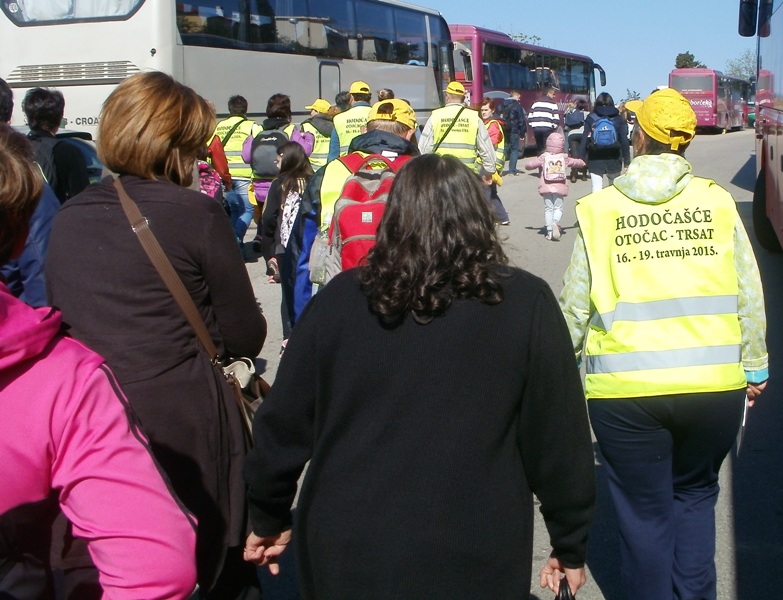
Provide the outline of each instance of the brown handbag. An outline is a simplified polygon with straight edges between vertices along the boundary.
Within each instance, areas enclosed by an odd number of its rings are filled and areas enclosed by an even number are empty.
[[[147,220],[141,213],[137,205],[128,195],[119,179],[115,179],[114,185],[119,195],[121,204],[133,230],[150,260],[196,334],[197,337],[209,356],[211,362],[225,378],[232,389],[250,440],[252,441],[251,433],[253,416],[271,387],[255,370],[254,361],[250,358],[232,358],[222,362],[203,320],[194,302],[150,228]]]

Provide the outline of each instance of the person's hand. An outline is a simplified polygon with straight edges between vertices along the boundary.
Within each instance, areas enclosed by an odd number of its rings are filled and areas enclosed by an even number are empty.
[[[759,384],[748,383],[746,393],[748,400],[748,406],[751,407],[755,404],[755,400],[764,390],[767,383],[766,381]]]
[[[286,548],[291,539],[291,529],[272,536],[261,537],[251,532],[247,538],[245,545],[243,556],[244,560],[259,566],[267,565],[271,574],[278,575],[280,570],[278,558]]]
[[[484,185],[489,186],[492,184],[492,175],[483,175],[482,178]]]
[[[574,595],[586,582],[586,577],[585,568],[572,569],[564,567],[556,557],[550,555],[540,572],[540,588],[548,588],[557,594],[559,590],[561,575],[564,574],[571,590]]]

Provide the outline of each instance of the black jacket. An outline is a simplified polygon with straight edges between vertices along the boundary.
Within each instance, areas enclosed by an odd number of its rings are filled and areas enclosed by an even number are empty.
[[[591,173],[598,175],[620,173],[624,165],[627,166],[630,162],[630,148],[628,138],[628,128],[627,123],[615,106],[597,106],[591,114],[586,118],[580,148],[580,157],[586,161],[588,169]],[[609,118],[615,126],[619,145],[615,148],[596,148],[592,146],[592,131],[595,124],[599,119],[604,117]]]

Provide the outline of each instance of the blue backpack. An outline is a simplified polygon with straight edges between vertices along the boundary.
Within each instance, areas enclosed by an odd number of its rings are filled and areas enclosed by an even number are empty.
[[[618,148],[618,137],[616,128],[612,120],[606,117],[601,117],[594,123],[592,131],[592,142],[594,148]]]

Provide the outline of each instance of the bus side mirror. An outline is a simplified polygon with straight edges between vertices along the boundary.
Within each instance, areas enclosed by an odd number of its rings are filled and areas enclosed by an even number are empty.
[[[756,33],[758,8],[758,4],[757,0],[740,0],[739,11],[739,18],[738,31],[741,36],[746,37],[753,37]]]
[[[770,34],[770,21],[773,9],[773,4],[772,0],[761,0],[758,13],[758,33],[759,37],[768,37]]]
[[[601,88],[606,86],[606,75],[604,70],[599,64],[595,63],[594,64],[594,69],[597,69],[599,72],[599,76]]]

